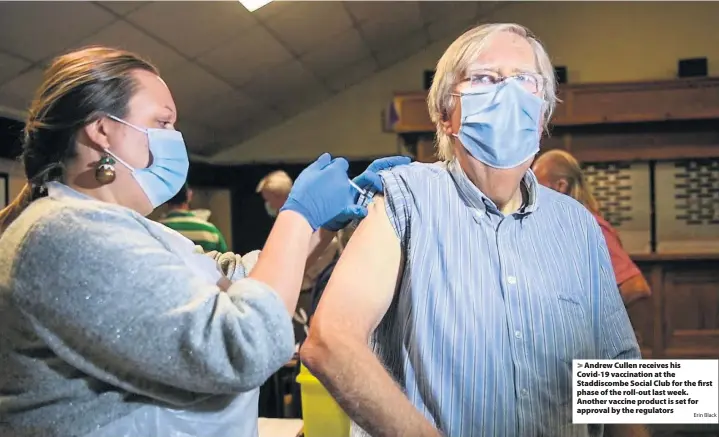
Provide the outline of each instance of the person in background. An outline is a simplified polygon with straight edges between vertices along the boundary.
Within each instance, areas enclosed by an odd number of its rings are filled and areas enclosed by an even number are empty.
[[[293,356],[295,349],[290,315],[294,312],[308,253],[334,239],[335,231],[367,215],[348,179],[348,161],[324,154],[302,171],[279,213],[261,253],[246,258],[231,254],[233,270],[220,270],[225,262],[197,252],[192,241],[145,217],[176,194],[185,182],[190,162],[182,134],[175,130],[178,114],[171,93],[154,66],[130,52],[94,46],[62,55],[50,64],[27,115],[22,157],[28,184],[0,216],[0,437],[167,437],[185,435],[196,437],[229,436],[258,437],[258,388]],[[374,161],[354,182],[365,189],[377,189],[376,172],[407,161],[404,157]]]
[[[385,191],[374,195],[367,217],[359,225],[338,262],[321,299],[299,356],[353,420],[352,436],[602,437],[603,427],[572,423],[572,359],[641,359],[640,350],[614,280],[606,244],[594,217],[579,202],[539,185],[530,168],[557,100],[554,70],[544,46],[522,26],[515,24],[486,24],[468,30],[450,45],[439,61],[428,96],[428,110],[437,132],[439,164],[416,163],[380,173]],[[635,425],[612,425],[615,436],[648,437],[646,427]]]
[[[291,190],[293,182],[289,175],[285,172],[281,170],[277,170],[270,173],[260,180],[255,191],[263,197],[266,212],[271,218],[275,218],[287,199]]]
[[[618,232],[602,217],[599,204],[591,192],[578,161],[568,152],[560,150],[551,150],[539,156],[533,164],[533,170],[540,184],[573,198],[582,204],[590,211],[597,221],[604,236],[610,255],[616,283],[626,306],[651,295],[651,290],[641,271],[623,248]]]
[[[298,345],[305,340],[308,330],[309,318],[312,306],[312,292],[321,273],[332,263],[337,260],[341,252],[341,245],[338,238],[334,238],[321,253],[317,253],[314,262],[308,263],[305,269],[296,311],[293,317],[295,336]],[[272,218],[276,217],[277,212],[285,203],[293,185],[291,177],[285,172],[281,170],[275,170],[261,179],[256,188],[256,192],[262,196],[267,214]]]
[[[178,193],[171,199],[167,202],[168,212],[158,221],[162,224],[178,232],[202,248],[206,252],[216,251],[221,252],[227,252],[227,247],[226,242],[222,234],[217,227],[206,219],[199,216],[190,210],[190,204],[192,200],[193,192],[185,183]]]

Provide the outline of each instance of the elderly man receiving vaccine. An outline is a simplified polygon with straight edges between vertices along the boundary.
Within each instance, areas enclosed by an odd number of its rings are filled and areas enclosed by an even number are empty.
[[[322,297],[300,357],[329,390],[354,421],[353,436],[550,437],[603,436],[604,426],[572,424],[572,359],[638,359],[639,348],[615,282],[606,244],[594,217],[576,201],[539,185],[529,166],[539,150],[541,136],[557,101],[551,63],[543,46],[522,25],[492,24],[477,27],[460,36],[440,58],[428,100],[430,115],[436,124],[441,164],[415,164],[380,173],[384,185],[342,255]],[[646,436],[642,426],[625,425],[613,428],[613,435]]]

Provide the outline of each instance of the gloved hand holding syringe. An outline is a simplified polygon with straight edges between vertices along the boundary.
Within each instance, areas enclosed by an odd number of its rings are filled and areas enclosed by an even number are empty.
[[[355,182],[350,179],[349,181],[350,185],[358,191],[361,195],[366,196],[368,195],[366,191],[358,186]]]

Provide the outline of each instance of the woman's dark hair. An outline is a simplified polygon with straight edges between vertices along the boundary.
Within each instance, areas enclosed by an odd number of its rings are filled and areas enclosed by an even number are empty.
[[[76,135],[80,129],[109,113],[123,118],[126,114],[128,104],[138,85],[131,73],[135,70],[143,70],[158,74],[158,70],[151,64],[131,52],[103,47],[88,47],[61,56],[55,59],[45,73],[43,83],[36,92],[25,123],[22,159],[28,182],[11,204],[0,212],[0,232],[4,231],[15,218],[35,199],[42,196],[44,183],[51,181],[63,181],[65,164],[76,157]]]

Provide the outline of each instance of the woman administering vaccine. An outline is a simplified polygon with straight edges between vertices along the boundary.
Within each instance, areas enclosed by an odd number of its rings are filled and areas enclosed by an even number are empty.
[[[320,228],[338,229],[351,220],[364,217],[366,211],[355,205],[355,191],[347,177],[347,161],[323,155],[300,174],[256,264],[240,261],[228,279],[211,257],[195,253],[192,242],[144,217],[175,194],[186,180],[189,163],[182,135],[174,129],[176,110],[171,94],[154,67],[131,53],[105,48],[90,48],[59,57],[49,68],[27,118],[23,157],[28,184],[19,197],[0,214],[0,373],[0,436],[22,437],[257,436],[258,387],[294,355],[291,315],[297,300],[308,250],[322,241]],[[403,158],[376,161],[355,183],[367,186],[378,180],[376,171],[405,162]]]

